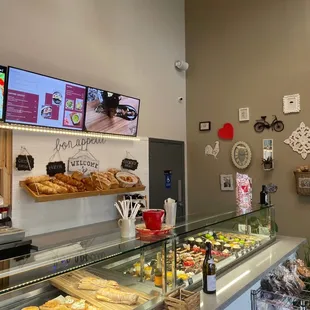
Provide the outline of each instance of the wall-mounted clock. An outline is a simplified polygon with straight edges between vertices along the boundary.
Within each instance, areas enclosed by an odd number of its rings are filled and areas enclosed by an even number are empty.
[[[244,169],[248,167],[251,161],[252,153],[251,155],[251,150],[247,143],[246,143],[242,141],[237,141],[232,148],[231,155],[233,163],[238,169]]]

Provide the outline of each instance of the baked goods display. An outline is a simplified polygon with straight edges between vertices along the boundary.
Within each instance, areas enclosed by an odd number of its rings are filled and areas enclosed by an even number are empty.
[[[218,263],[232,256],[238,255],[242,255],[258,246],[261,241],[259,237],[251,235],[247,235],[232,233],[207,231],[206,233],[187,238],[183,244],[179,244],[176,250],[176,271],[177,279],[185,281],[192,277],[193,275],[201,273],[203,261],[205,256],[206,248],[206,242],[212,242],[212,255],[215,263]],[[154,274],[157,263],[156,259],[152,259],[143,266],[144,276],[145,280],[154,281]],[[171,250],[167,256],[167,280],[168,284],[172,284],[172,269],[174,256]],[[141,271],[141,267],[140,262],[136,262],[133,266],[126,270],[125,273],[135,277],[140,277]]]
[[[90,192],[94,192],[94,195],[101,194],[97,192],[104,192],[106,191],[133,187],[133,189],[139,187],[144,187],[138,177],[131,173],[121,171],[115,168],[110,168],[109,170],[102,172],[92,172],[89,176],[85,176],[80,172],[74,172],[70,175],[58,173],[53,177],[46,175],[30,177],[21,182],[21,186],[26,188],[34,197],[41,196],[63,195],[75,193],[84,193],[88,195],[85,196],[91,196]],[[82,194],[81,197],[86,197]]]
[[[133,305],[137,304],[139,296],[137,294],[125,292],[112,288],[108,287],[109,288],[104,288],[97,291],[96,293],[96,297],[97,299],[112,303],[122,304]]]

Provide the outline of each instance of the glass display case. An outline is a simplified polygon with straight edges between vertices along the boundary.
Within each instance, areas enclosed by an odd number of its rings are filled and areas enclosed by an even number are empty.
[[[204,256],[206,242],[211,242],[213,247],[213,254],[217,267],[217,274],[227,271],[233,266],[275,240],[276,236],[275,226],[274,206],[256,209],[244,215],[237,215],[235,211],[211,217],[205,217],[200,214],[188,216],[180,221],[170,234],[156,237],[137,237],[129,240],[121,239],[119,231],[84,239],[77,242],[56,247],[52,249],[0,262],[0,305],[3,310],[18,310],[30,306],[40,306],[49,301],[56,303],[65,303],[64,297],[68,295],[74,297],[77,304],[85,302],[93,307],[88,309],[152,309],[163,301],[164,294],[181,285],[192,286],[201,284],[201,267]]]

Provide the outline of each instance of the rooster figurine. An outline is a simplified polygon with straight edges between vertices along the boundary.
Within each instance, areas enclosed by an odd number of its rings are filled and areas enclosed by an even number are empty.
[[[205,155],[213,155],[215,159],[217,159],[217,155],[218,155],[220,149],[219,145],[219,141],[217,141],[216,140],[215,145],[213,149],[211,145],[207,145],[205,148]]]

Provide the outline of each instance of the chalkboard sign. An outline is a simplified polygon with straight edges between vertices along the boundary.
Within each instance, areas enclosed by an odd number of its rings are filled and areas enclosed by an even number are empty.
[[[66,171],[66,167],[64,162],[62,161],[56,161],[54,162],[50,162],[46,165],[46,169],[47,173],[49,176],[53,176],[58,173],[65,173]]]
[[[34,167],[34,158],[30,155],[18,155],[16,158],[16,169],[19,171],[31,171]]]
[[[136,170],[138,167],[138,161],[136,160],[131,159],[127,158],[123,159],[122,162],[121,167],[124,169],[132,170]]]

